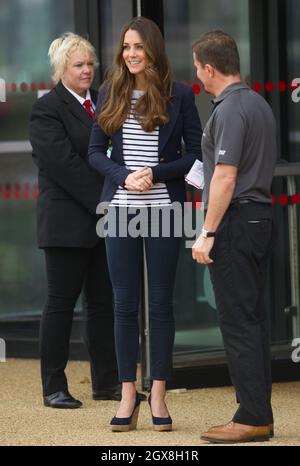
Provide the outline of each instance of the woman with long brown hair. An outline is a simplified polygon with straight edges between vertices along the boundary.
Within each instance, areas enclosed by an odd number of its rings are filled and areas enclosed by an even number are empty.
[[[197,157],[201,157],[201,125],[195,104],[192,88],[173,82],[161,32],[155,23],[148,19],[141,17],[131,20],[123,28],[113,64],[104,83],[100,89],[97,107],[97,120],[94,124],[90,140],[89,159],[91,165],[105,177],[101,200],[108,203],[108,219],[116,218],[118,229],[110,228],[110,219],[105,233],[105,239],[110,275],[113,287],[115,308],[115,332],[119,379],[122,383],[122,400],[116,415],[111,422],[113,431],[127,431],[136,427],[140,401],[135,386],[139,339],[138,315],[144,244],[147,264],[150,325],[150,366],[152,385],[149,401],[155,430],[172,430],[172,421],[165,403],[166,381],[171,377],[172,361],[172,351],[175,332],[172,299],[181,235],[176,234],[174,220],[171,214],[176,203],[183,203],[185,199],[184,174],[188,172]],[[138,232],[129,227],[138,216],[146,220],[144,227]],[[185,141],[186,155],[182,158],[181,139]],[[155,212],[162,215],[160,221],[154,223]],[[163,222],[168,217],[168,232],[164,231]],[[107,158],[107,148],[112,144],[111,156]],[[122,230],[125,222],[126,234]],[[132,212],[135,207],[137,215]]]

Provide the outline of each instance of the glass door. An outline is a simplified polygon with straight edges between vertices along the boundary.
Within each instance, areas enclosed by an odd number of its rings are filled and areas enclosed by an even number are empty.
[[[196,76],[192,57],[191,44],[204,32],[215,29],[221,29],[233,35],[238,44],[241,57],[241,67],[243,78],[248,79],[250,72],[250,54],[249,31],[248,0],[242,0],[238,2],[234,0],[190,0],[183,2],[179,0],[164,0],[163,4],[164,14],[164,31],[167,50],[176,80],[183,82],[194,87],[197,105],[203,127],[211,112],[211,102],[212,96],[207,95]],[[175,292],[175,304],[176,332],[174,352],[174,367],[194,363],[198,364],[201,358],[222,353],[224,348],[219,327],[214,295],[210,279],[208,268],[197,264],[192,260],[190,248],[186,248],[183,240],[178,268]],[[201,193],[191,189],[187,194],[192,203],[191,207],[196,215],[197,203],[201,198]]]
[[[251,84],[251,65],[250,22],[256,19],[249,17],[249,0],[188,0],[184,2],[180,0],[163,0],[164,32],[167,50],[174,73],[175,79],[192,86],[196,95],[196,101],[203,127],[211,112],[211,96],[206,93],[196,76],[192,58],[191,44],[203,33],[210,30],[220,29],[232,35],[237,42],[240,54],[242,79]],[[192,259],[190,249],[186,248],[183,241],[177,274],[175,297],[176,336],[173,356],[174,368],[219,364],[225,360],[223,343],[219,327],[214,295],[207,267],[195,263]],[[290,348],[292,337],[292,320],[289,314],[290,294],[290,276],[288,210],[279,200],[286,186],[286,179],[274,181],[274,206],[279,232],[272,257],[266,293],[266,300],[272,323],[272,348],[274,352]],[[193,216],[197,214],[197,201],[201,200],[201,192],[189,188],[187,198],[192,202]]]
[[[40,93],[51,89],[53,84],[47,54],[51,41],[64,32],[74,30],[74,21],[73,0],[60,1],[56,0],[12,0],[8,2],[1,1],[0,32],[1,51],[0,56],[0,77],[5,83],[5,98],[0,104],[0,275],[0,320],[41,313],[46,294],[45,274],[42,253],[37,249],[36,238],[35,212],[37,193],[37,171],[32,161],[30,145],[28,139],[28,121],[32,105]]]

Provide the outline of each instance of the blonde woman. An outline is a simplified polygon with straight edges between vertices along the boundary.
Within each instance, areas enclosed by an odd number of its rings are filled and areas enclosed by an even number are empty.
[[[79,295],[83,292],[86,308],[84,336],[90,358],[93,399],[120,399],[120,387],[118,383],[114,345],[112,293],[108,272],[104,240],[96,236],[96,207],[99,202],[103,177],[90,167],[87,156],[88,144],[97,97],[97,93],[91,90],[97,59],[93,46],[85,39],[72,33],[67,33],[53,41],[49,50],[50,61],[53,67],[56,86],[33,105],[30,121],[30,139],[33,149],[33,159],[39,170],[39,192],[37,212],[38,246],[44,250],[48,285],[48,295],[41,321],[40,340],[42,385],[45,406],[56,408],[79,408],[82,404],[69,394],[65,370],[69,355],[69,342],[74,308]]]
[[[124,210],[137,207],[137,215],[144,211],[151,221],[152,211],[157,209],[171,218],[173,202],[183,203],[185,199],[184,174],[188,172],[197,157],[201,157],[201,127],[192,89],[184,85],[173,82],[161,32],[153,21],[140,17],[132,20],[124,26],[116,52],[113,66],[100,92],[97,107],[98,117],[92,129],[89,151],[90,163],[105,179],[101,200],[110,203],[108,210],[116,213],[117,219],[123,218]],[[150,221],[148,231],[136,237],[122,234],[108,234],[105,238],[110,275],[113,287],[115,307],[115,332],[119,379],[122,383],[122,400],[116,415],[111,421],[112,431],[127,431],[136,427],[140,399],[135,387],[139,339],[138,318],[140,279],[142,273],[143,241],[145,245],[149,283],[150,339],[150,358],[152,387],[149,399],[154,430],[172,430],[172,420],[165,403],[166,381],[171,378],[172,360],[172,350],[175,333],[172,300],[178,256],[181,238],[174,235],[174,222],[170,221],[170,235],[164,235],[161,224],[155,225],[159,229],[152,237]],[[112,151],[110,159],[106,154],[110,138],[112,143]],[[186,155],[182,158],[181,139],[185,141]],[[132,220],[132,215],[128,210],[127,221]]]

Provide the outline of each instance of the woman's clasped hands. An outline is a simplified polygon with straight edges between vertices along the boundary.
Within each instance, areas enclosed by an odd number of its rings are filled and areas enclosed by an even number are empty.
[[[125,187],[127,190],[134,191],[146,191],[150,189],[153,185],[153,174],[151,168],[145,166],[132,173],[130,173],[127,177],[125,181]]]

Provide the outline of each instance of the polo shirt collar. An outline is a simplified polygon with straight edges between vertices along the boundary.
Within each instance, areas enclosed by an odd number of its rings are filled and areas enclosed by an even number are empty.
[[[249,89],[249,88],[244,82],[240,81],[241,82],[236,82],[232,84],[231,84],[224,89],[221,94],[214,99],[212,101],[213,104],[218,104],[231,94],[231,93],[241,89]]]

